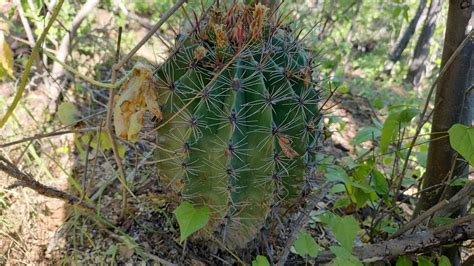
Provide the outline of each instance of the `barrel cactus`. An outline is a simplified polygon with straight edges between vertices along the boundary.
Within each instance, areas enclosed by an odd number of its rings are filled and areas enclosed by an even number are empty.
[[[208,231],[220,234],[227,244],[245,243],[254,238],[268,215],[281,215],[301,198],[305,185],[314,172],[318,135],[321,116],[318,108],[319,92],[313,79],[314,64],[309,52],[302,46],[288,26],[282,25],[277,16],[264,5],[235,3],[230,6],[215,6],[187,32],[180,33],[170,57],[155,70],[154,77],[163,118],[157,129],[158,167],[160,179],[178,189],[182,199],[196,206],[207,206],[210,211],[210,220],[207,226]]]

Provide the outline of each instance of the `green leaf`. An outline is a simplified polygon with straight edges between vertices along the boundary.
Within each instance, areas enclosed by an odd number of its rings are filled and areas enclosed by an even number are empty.
[[[208,223],[209,219],[209,209],[206,207],[195,207],[191,204],[187,202],[182,202],[176,209],[174,213],[178,222],[180,230],[180,242],[182,242],[186,239],[193,233],[202,228]]]
[[[410,123],[412,119],[416,116],[418,112],[417,109],[413,108],[408,108],[401,111],[399,119],[399,122],[406,124],[406,123]]]
[[[452,186],[463,186],[470,182],[469,177],[459,177],[454,179],[453,178],[450,182],[449,180],[449,185]]]
[[[348,176],[346,172],[342,167],[337,166],[333,166],[329,168],[328,167],[326,174],[327,181],[333,182],[337,182],[340,181],[344,183],[350,183],[351,181]]]
[[[382,130],[380,142],[380,148],[383,153],[386,153],[389,145],[391,144],[397,134],[400,126],[403,126],[410,122],[416,115],[418,111],[414,108],[407,108],[401,111],[391,113],[387,118],[384,123]]]
[[[374,187],[377,193],[382,194],[387,194],[389,191],[389,185],[385,177],[380,171],[376,170],[375,169],[372,173],[374,185]]]
[[[342,207],[346,207],[350,205],[351,203],[350,199],[346,197],[342,198],[339,198],[334,204],[333,209],[341,208]]]
[[[117,245],[113,245],[109,247],[105,253],[105,255],[107,255],[111,256],[111,260],[112,264],[115,264],[115,258],[117,254],[118,250],[118,246]]]
[[[96,149],[98,148],[103,151],[110,150],[112,149],[112,144],[109,137],[108,133],[104,131],[102,131],[99,135],[94,132],[90,132],[85,134],[81,137],[81,141],[85,144],[89,144],[90,142],[90,147]],[[118,141],[116,139],[115,143],[117,148],[118,154],[121,159],[124,159],[126,150],[125,146]],[[92,140],[89,139],[92,138]]]
[[[336,238],[340,242],[341,246],[350,251],[351,251],[358,232],[360,230],[358,222],[351,216],[341,217],[335,216],[335,218],[328,222]]]
[[[255,260],[252,261],[252,266],[270,266],[270,264],[266,257],[264,256],[258,255]]]
[[[464,125],[460,124],[454,124],[448,131],[451,147],[456,151],[468,161],[471,166],[474,166],[474,128],[468,127]]]
[[[419,256],[418,259],[418,266],[435,266],[429,259],[423,256]]]
[[[397,258],[396,266],[412,266],[413,264],[413,262],[406,256],[401,256]]]
[[[339,92],[343,94],[347,93],[351,90],[347,87],[340,87],[336,90]]]
[[[346,188],[344,184],[339,184],[341,183],[334,185],[331,189],[331,193],[335,194],[336,193],[341,193],[346,192]]]
[[[64,102],[59,105],[58,110],[58,118],[61,123],[66,126],[75,125],[80,118],[80,113],[76,106],[72,103],[68,102]]]
[[[320,250],[319,246],[311,235],[310,235],[304,230],[302,230],[299,234],[297,239],[294,243],[294,246],[296,253],[303,257],[307,255],[311,257],[316,257]]]
[[[434,216],[433,219],[432,219],[435,224],[440,225],[444,225],[452,223],[454,220],[453,218],[440,216]]]
[[[381,132],[380,129],[373,127],[365,127],[358,132],[352,141],[353,144],[356,145],[363,143],[367,141],[374,140],[381,136]]]
[[[438,258],[438,266],[450,266],[452,265],[449,259],[449,258],[446,257],[446,256],[442,256]]]
[[[330,249],[336,256],[334,260],[334,264],[338,266],[363,266],[362,262],[356,257],[351,254],[351,252],[346,249],[342,247],[336,246],[331,246]]]

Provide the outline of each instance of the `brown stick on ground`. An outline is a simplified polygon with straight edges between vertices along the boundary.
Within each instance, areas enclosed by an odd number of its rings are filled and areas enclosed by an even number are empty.
[[[85,209],[94,210],[94,207],[86,202],[75,196],[63,191],[42,184],[34,179],[30,174],[20,171],[15,164],[12,163],[0,154],[0,170],[19,181],[10,186],[10,188],[19,186],[26,187],[30,188],[42,195],[53,198],[62,199],[70,204],[79,206]]]
[[[442,226],[429,230],[391,240],[385,241],[381,243],[366,245],[354,248],[352,254],[357,257],[363,262],[368,263],[393,259],[405,254],[414,253],[424,251],[447,244],[457,243],[474,238],[474,215],[472,214],[455,220],[452,224]],[[325,251],[320,253],[315,260],[319,263],[330,262],[335,256],[331,251]]]

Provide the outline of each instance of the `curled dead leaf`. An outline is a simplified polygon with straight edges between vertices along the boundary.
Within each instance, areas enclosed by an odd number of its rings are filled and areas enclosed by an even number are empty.
[[[116,97],[114,111],[114,124],[116,133],[120,138],[128,140],[132,142],[137,142],[138,134],[143,127],[145,111],[151,112],[156,118],[161,119],[162,115],[157,99],[157,95],[153,85],[152,76],[153,71],[151,67],[140,63],[139,63],[134,66],[131,74],[128,79],[123,85],[121,95]]]
[[[278,142],[282,150],[286,157],[292,160],[297,156],[299,156],[299,155],[291,146],[291,141],[287,136],[281,135],[282,136],[278,136]]]

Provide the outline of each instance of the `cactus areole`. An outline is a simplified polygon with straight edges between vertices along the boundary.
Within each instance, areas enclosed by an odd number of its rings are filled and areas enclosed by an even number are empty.
[[[157,130],[159,178],[163,182],[169,182],[175,189],[179,189],[183,200],[198,206],[208,206],[211,215],[207,230],[221,235],[227,245],[243,245],[254,238],[266,219],[284,212],[275,209],[283,209],[293,205],[301,196],[308,179],[312,176],[315,168],[319,124],[321,116],[318,110],[319,92],[312,77],[314,68],[310,55],[287,26],[281,25],[277,15],[271,14],[268,8],[260,4],[249,5],[238,3],[230,6],[213,6],[193,29],[178,36],[172,55],[154,73],[163,119]]]

